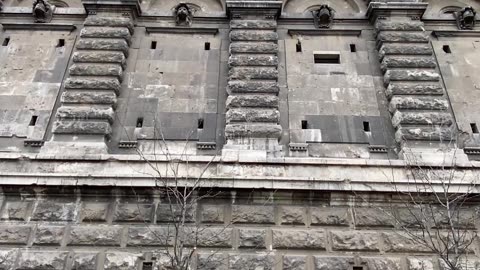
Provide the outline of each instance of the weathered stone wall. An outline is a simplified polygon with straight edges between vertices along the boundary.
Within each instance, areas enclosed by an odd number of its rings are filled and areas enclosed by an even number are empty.
[[[228,191],[224,190],[212,197],[189,206],[186,217],[186,228],[192,230],[191,240],[185,242],[187,247],[197,247],[194,262],[198,269],[322,269],[349,269],[353,266],[361,266],[369,270],[393,270],[440,269],[437,260],[423,247],[413,242],[394,229],[394,218],[388,215],[409,218],[404,208],[385,205],[369,207],[357,201],[358,206],[354,206],[353,194],[305,192],[262,192],[250,190]],[[143,262],[165,263],[165,247],[171,243],[172,213],[166,197],[157,189],[146,190],[136,189],[58,189],[3,187],[0,230],[0,266],[5,269],[141,269]],[[477,212],[475,221],[468,219],[462,226],[473,229],[480,224],[480,216]],[[479,255],[480,242],[476,240],[470,248],[473,255]],[[472,208],[463,212],[467,217],[476,210]],[[474,259],[472,265],[480,266]],[[427,268],[417,268],[422,264]]]

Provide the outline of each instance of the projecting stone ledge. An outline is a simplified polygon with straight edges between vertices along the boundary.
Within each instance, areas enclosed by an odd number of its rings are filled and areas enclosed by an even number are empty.
[[[74,78],[68,78],[65,83],[65,89],[82,89],[105,90],[113,90],[117,94],[119,94],[120,88],[120,81],[116,78],[110,78],[88,77],[78,77]]]
[[[424,26],[423,22],[419,21],[395,21],[377,20],[376,24],[375,25],[375,29],[378,31],[424,31]]]
[[[275,32],[271,31],[249,30],[232,30],[230,33],[230,40],[233,41],[275,41],[275,43],[278,39],[278,34]]]
[[[81,39],[77,44],[77,49],[82,50],[102,50],[117,51],[121,51],[127,56],[128,54],[129,46],[126,40],[122,39]]]
[[[381,70],[385,71],[389,68],[436,68],[436,62],[433,57],[403,56],[387,56],[383,58],[381,65]]]
[[[85,38],[118,38],[125,39],[129,44],[132,37],[129,30],[126,28],[121,28],[93,27],[89,27],[87,28],[83,28],[80,33],[80,37]]]
[[[74,52],[73,57],[73,62],[78,63],[117,63],[123,65],[121,66],[125,66],[126,62],[126,60],[125,55],[121,52],[94,52],[88,51],[90,52],[84,52],[80,51],[78,52]]]
[[[274,20],[231,20],[230,24],[230,28],[233,29],[276,29],[278,23]]]
[[[272,67],[233,67],[235,68],[231,68],[229,72],[229,76],[230,80],[245,80],[256,79],[273,80],[277,80],[278,78],[278,71],[276,68]]]
[[[425,32],[381,32],[377,35],[377,39],[380,43],[387,42],[402,42],[423,43],[428,43],[429,41],[429,37],[427,33]]]
[[[102,135],[106,135],[111,134],[112,130],[110,124],[106,121],[74,121],[62,120],[58,120],[54,122],[53,128],[53,132],[59,134],[59,133],[66,134],[87,134]]]
[[[444,110],[448,109],[448,102],[445,98],[419,97],[396,96],[391,99],[389,109],[392,113],[399,109],[420,110]]]
[[[230,80],[227,85],[227,91],[229,94],[234,93],[273,93],[278,94],[279,90],[279,86],[278,86],[277,82],[271,81],[251,81],[245,82],[247,81]]]
[[[395,134],[396,141],[399,142],[413,140],[434,141],[438,141],[449,142],[453,140],[454,136],[454,132],[451,128],[447,127],[400,127]]]
[[[391,82],[386,90],[386,95],[390,98],[395,95],[443,95],[443,90],[442,86],[438,83],[432,83],[420,84],[416,82],[408,83],[395,82]]]
[[[119,81],[122,77],[123,71],[122,67],[118,64],[73,64],[69,70],[71,75],[78,76],[111,76],[119,78]]]
[[[383,44],[380,49],[379,51],[379,55],[381,59],[385,56],[388,55],[432,55],[433,51],[430,45],[431,44]]]
[[[113,105],[117,103],[117,97],[114,91],[108,90],[103,91],[87,90],[89,91],[83,90],[70,90],[64,92],[61,97],[61,102],[65,104],[92,104]]]
[[[276,43],[266,42],[257,42],[253,43],[241,42],[230,43],[230,52],[233,53],[249,53],[270,54],[275,54],[275,56],[278,52],[278,46]]]
[[[113,108],[109,107],[101,106],[61,106],[57,111],[57,117],[61,119],[67,119],[82,120],[80,119],[88,120],[97,119],[103,120],[107,120],[113,124],[114,114]]]
[[[232,95],[228,96],[226,104],[227,108],[253,107],[268,108],[278,108],[279,104],[279,97],[272,95],[260,95],[247,94],[243,95]]]
[[[384,77],[384,84],[387,85],[392,81],[440,81],[440,75],[436,71],[432,70],[433,71],[427,70],[418,70],[413,69],[409,70],[386,70]]]
[[[405,112],[397,111],[394,115],[392,119],[393,127],[397,127],[401,125],[435,125],[448,126],[452,125],[453,121],[452,117],[450,113],[430,112]]]
[[[122,17],[101,17],[89,16],[85,21],[84,25],[87,26],[97,26],[118,27],[125,27],[129,29],[132,34],[134,30],[134,26],[132,20],[128,18]]]
[[[280,116],[280,112],[276,109],[260,109],[254,108],[256,109],[248,108],[232,108],[227,111],[226,115],[226,119],[227,123],[238,122],[263,122],[278,123]]]
[[[245,137],[254,138],[279,138],[282,132],[282,128],[280,125],[276,124],[260,123],[262,124],[241,123],[237,124],[227,124],[225,129],[225,133],[227,138]]]
[[[239,66],[275,66],[275,68],[278,64],[278,57],[274,55],[232,55],[229,59],[229,65],[230,67]]]

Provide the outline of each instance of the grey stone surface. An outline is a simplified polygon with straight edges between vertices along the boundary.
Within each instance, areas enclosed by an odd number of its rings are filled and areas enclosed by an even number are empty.
[[[378,251],[379,247],[379,238],[377,232],[357,231],[330,231],[330,235],[332,240],[332,250],[343,250],[372,251]]]
[[[238,233],[239,235],[239,247],[248,248],[258,248],[260,249],[265,248],[265,244],[266,232],[265,230],[249,229],[239,229]]]
[[[354,263],[354,258],[352,257],[334,256],[330,257],[324,256],[314,256],[314,269],[317,270],[321,270],[342,269],[348,269],[353,261]]]
[[[4,225],[0,227],[0,243],[5,244],[26,244],[28,240],[31,231],[31,227],[29,226],[8,225]]]
[[[131,40],[131,36],[130,32],[128,28],[114,27],[116,28],[102,27],[87,27],[82,29],[80,33],[80,37],[85,38],[120,38],[124,39],[129,42]]]
[[[75,77],[77,78],[68,78],[65,83],[65,88],[70,89],[85,89],[108,90],[114,90],[118,95],[120,88],[120,83],[118,79],[114,78],[100,78],[96,77],[92,78],[81,78]]]
[[[450,141],[454,136],[454,132],[451,128],[441,127],[403,127],[398,129],[395,135],[396,141],[400,142],[404,140],[408,141],[409,140],[415,140],[438,141]]]
[[[159,204],[157,208],[156,214],[157,218],[157,222],[163,223],[164,222],[170,222],[174,220],[185,220],[185,222],[194,222],[196,215],[196,205],[188,203],[184,205],[170,204]],[[184,211],[184,215],[182,214]]]
[[[61,102],[65,104],[97,104],[114,105],[117,101],[117,96],[114,91],[107,90],[103,91],[92,90],[90,91],[80,90],[70,91],[63,92],[61,98]]]
[[[292,206],[282,206],[281,209],[280,216],[280,220],[281,224],[305,224],[306,220],[306,208],[300,206],[296,207]]]
[[[430,97],[414,97],[396,96],[391,99],[389,108],[390,112],[394,112],[399,109],[422,110],[446,110],[448,107],[448,102],[445,98],[439,97],[440,98]]]
[[[81,213],[81,217],[82,221],[90,222],[93,221],[106,221],[109,204],[108,203],[104,203],[98,202],[100,203],[92,202],[85,202],[82,204]]]
[[[307,269],[306,256],[297,256],[292,255],[288,256],[284,256],[283,259],[283,270],[303,270]]]
[[[381,65],[382,70],[386,70],[389,68],[436,68],[436,62],[433,57],[403,56],[387,56],[383,58]]]
[[[379,258],[372,257],[368,257],[366,258],[362,258],[363,262],[364,260],[368,266],[368,270],[400,270],[401,268],[400,263],[400,259],[396,258],[387,258],[377,257]]]
[[[336,207],[310,207],[311,219],[311,225],[344,226],[349,226],[349,212],[348,208]]]
[[[279,88],[277,83],[276,82],[260,81],[246,81],[230,80],[228,83],[227,90],[231,93],[277,93],[279,92]]]
[[[106,121],[96,122],[90,121],[86,122],[74,121],[55,121],[53,127],[53,133],[76,134],[99,134],[104,135],[109,134],[112,132],[110,124]]]
[[[76,214],[76,203],[55,202],[50,200],[46,200],[44,201],[39,201],[35,208],[32,218],[32,220],[51,221],[71,221],[75,218]]]
[[[217,254],[215,253],[211,254],[207,253],[200,253],[202,254],[198,254],[198,265],[197,270],[227,270],[228,268],[228,264],[225,256],[221,254]]]
[[[233,53],[249,53],[268,54],[272,54],[276,55],[278,51],[278,45],[274,43],[266,42],[257,42],[253,43],[241,42],[230,43],[230,52]]]
[[[407,257],[408,270],[434,270],[433,260],[431,258],[425,257],[409,257],[408,259]]]
[[[70,229],[70,234],[68,240],[68,245],[80,245],[103,246],[120,246],[122,228],[119,226],[86,226],[72,226]]]
[[[238,54],[240,55],[231,55],[228,62],[230,67],[241,66],[277,66],[278,64],[278,57],[274,55],[260,55],[256,54],[256,55],[251,54],[249,55],[244,55]]]
[[[131,203],[129,204],[117,204],[114,215],[114,221],[131,222],[150,222],[152,219],[152,213],[154,208],[152,204]]]
[[[155,226],[147,227],[143,226],[139,227],[133,227],[133,226],[128,229],[128,237],[127,246],[168,246],[171,242],[172,237],[174,234],[174,227],[165,227],[167,226],[159,227]]]
[[[227,137],[234,137],[267,138],[278,138],[281,136],[282,128],[280,125],[274,124],[228,124],[225,129],[225,133]]]
[[[453,121],[452,117],[450,113],[430,112],[406,112],[396,111],[392,119],[392,124],[396,127],[400,125],[439,125],[448,126],[452,125]]]
[[[84,24],[86,26],[98,26],[119,27],[127,27],[133,34],[134,26],[132,21],[130,18],[122,17],[114,17],[88,16],[85,21]]]
[[[6,201],[5,204],[4,208],[4,212],[1,219],[18,220],[25,220],[28,211],[31,204],[30,202],[24,201]]]
[[[60,245],[64,235],[65,231],[65,227],[61,226],[38,226],[35,233],[34,241],[33,243],[37,245]]]
[[[126,63],[126,60],[125,55],[121,52],[115,52],[93,51],[87,51],[89,52],[82,51],[78,51],[73,53],[73,62],[78,63],[117,63],[122,65],[123,67]]]
[[[254,254],[229,254],[229,269],[234,270],[269,270],[274,269],[274,256],[270,254],[258,253]]]
[[[393,44],[395,43],[389,44],[386,43],[382,45],[382,46],[379,50],[379,55],[382,59],[385,55],[431,55],[433,54],[433,50],[430,45],[431,44]]]
[[[377,36],[377,40],[381,42],[402,42],[423,43],[428,43],[429,41],[429,37],[427,33],[425,32],[395,32],[391,31],[393,32],[380,32]]]
[[[355,208],[353,212],[354,212],[354,220],[356,226],[363,226],[367,227],[370,226],[374,226],[393,227],[395,224],[395,220],[392,213],[391,214],[391,209],[385,209],[363,208]]]
[[[198,228],[192,227],[189,232],[190,236],[188,236],[189,242],[188,240],[188,245],[192,246],[209,247],[232,247],[232,228],[226,227],[212,228],[214,227],[200,227]]]
[[[274,20],[235,20],[235,19],[230,21],[230,28],[233,29],[276,29],[278,23]]]
[[[274,206],[258,205],[232,205],[232,223],[256,223],[260,224],[264,223],[268,224],[270,223],[274,223]]]
[[[387,86],[391,81],[439,81],[440,77],[438,73],[433,70],[416,70],[413,69],[409,70],[387,70],[385,74],[384,81]]]
[[[241,95],[230,95],[227,99],[226,104],[227,108],[246,107],[253,107],[274,108],[278,108],[279,104],[279,97],[271,95],[247,94],[243,94]]]
[[[18,251],[17,249],[10,249],[8,250],[0,250],[0,269],[12,269],[17,257]]]
[[[265,122],[278,123],[280,118],[280,112],[276,109],[242,108],[232,108],[227,111],[226,115],[226,119],[227,123],[240,122]]]
[[[386,252],[427,252],[430,250],[426,246],[422,245],[413,239],[413,238],[406,234],[401,232],[382,232],[382,236],[384,244],[384,248]]]
[[[204,205],[202,206],[201,215],[201,221],[207,223],[224,223],[225,219],[225,210],[223,205]]]
[[[68,252],[50,252],[28,251],[22,251],[19,258],[18,265],[17,269],[32,270],[63,270],[65,266],[65,262]]]
[[[120,64],[104,64],[82,63],[76,63],[71,66],[69,70],[71,75],[80,76],[109,76],[121,78],[123,74],[123,70]]]
[[[73,261],[72,270],[91,270],[96,269],[97,254],[93,253],[76,253],[74,256]]]
[[[230,80],[249,80],[253,79],[266,80],[274,80],[278,79],[278,71],[276,68],[268,67],[232,67],[229,72],[229,76]]]
[[[438,83],[434,83],[420,84],[417,82],[411,83],[407,83],[391,82],[386,90],[386,93],[388,97],[395,95],[443,95],[443,90],[442,86]]]
[[[424,31],[424,23],[420,21],[407,20],[401,21],[396,21],[390,20],[392,21],[382,20],[378,20],[375,24],[375,29],[378,31]]]
[[[116,51],[120,51],[124,53],[127,57],[129,47],[127,42],[123,39],[80,39],[75,47],[79,50],[95,50]]]
[[[230,33],[230,40],[233,41],[277,41],[278,39],[278,35],[277,33],[272,31],[250,30],[232,30]]]
[[[289,230],[281,229],[272,229],[273,246],[274,248],[289,249],[310,249],[321,250],[326,248],[326,238],[324,230],[301,230],[293,229]]]
[[[102,120],[104,119],[112,123],[114,119],[114,113],[113,109],[109,106],[63,106],[58,109],[56,114],[57,118],[62,119],[88,120],[98,120],[98,119]]]
[[[106,253],[105,256],[104,269],[107,270],[135,270],[136,268],[136,263],[138,259],[140,256],[140,254],[136,254],[123,252],[116,252],[114,253]]]

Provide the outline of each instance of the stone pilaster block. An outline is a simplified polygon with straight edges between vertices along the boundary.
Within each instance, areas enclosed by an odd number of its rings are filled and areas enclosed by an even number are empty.
[[[234,30],[230,31],[230,39],[232,42],[235,41],[275,41],[275,43],[278,39],[278,35],[277,33],[273,31],[259,30]]]
[[[448,109],[448,102],[445,98],[441,97],[419,97],[413,96],[415,97],[405,96],[396,96],[391,99],[389,109],[392,113],[398,110],[431,110],[435,111]]]
[[[274,20],[231,20],[230,23],[230,28],[233,29],[268,29],[275,30],[277,26],[277,22]]]
[[[125,66],[126,62],[125,55],[121,52],[115,52],[95,51],[78,51],[73,53],[73,62],[76,63],[116,63]]]
[[[129,43],[132,37],[128,28],[117,27],[113,28],[109,27],[86,27],[81,30],[80,35],[81,38],[118,38],[126,40]]]
[[[436,62],[433,57],[405,56],[385,56],[381,63],[381,67],[383,71],[385,71],[390,68],[432,68],[432,69],[436,67]]]
[[[437,95],[443,95],[443,90],[442,86],[438,83],[420,83],[416,82],[410,83],[395,82],[391,82],[386,90],[387,97],[391,98],[392,96],[399,95],[429,95],[433,96]]]
[[[71,75],[78,76],[109,76],[116,77],[121,80],[123,73],[123,69],[120,64],[105,64],[83,63],[76,63],[71,66],[69,70]]]
[[[392,81],[430,81],[435,82],[440,80],[440,76],[437,72],[433,70],[411,69],[405,70],[386,70],[384,77],[384,82],[386,86]]]
[[[61,134],[59,133],[68,134],[88,134],[92,135],[94,134],[103,135],[107,135],[112,133],[111,125],[106,121],[90,121],[86,122],[76,121],[71,121],[65,120],[63,121],[55,121],[53,127],[54,133]]]
[[[278,108],[279,104],[279,99],[277,96],[271,95],[246,94],[245,94],[240,95],[232,95],[228,96],[226,104],[228,108],[240,108],[244,107],[265,108]]]
[[[278,123],[280,119],[280,112],[276,109],[263,109],[254,108],[256,109],[248,108],[232,108],[227,111],[226,116],[226,123],[243,122],[263,122]]]
[[[231,54],[232,53],[241,53],[262,54],[271,54],[276,55],[278,52],[278,46],[276,43],[266,42],[257,42],[253,43],[243,42],[234,42],[236,43],[231,43],[229,49]]]
[[[439,127],[421,126],[416,127],[402,127],[397,130],[395,134],[396,141],[399,142],[403,140],[414,140],[435,141],[440,141],[447,142],[451,141],[454,137],[454,130],[449,127]]]
[[[433,54],[433,50],[430,45],[431,44],[402,44],[388,43],[384,43],[379,50],[379,55],[382,60],[386,55],[431,55]]]
[[[114,91],[108,90],[103,90],[105,91],[99,90],[100,91],[94,90],[71,90],[63,93],[62,92],[61,101],[64,104],[75,104],[84,105],[88,104],[103,105],[107,105],[114,106],[117,101],[117,96]]]
[[[278,80],[278,71],[276,68],[266,67],[232,67],[229,72],[229,80],[250,80],[254,79],[263,80]]]
[[[259,138],[278,138],[281,136],[282,130],[281,126],[277,124],[257,123],[259,124],[228,124],[225,129],[225,133],[228,138],[242,137]]]
[[[129,29],[131,33],[133,33],[134,27],[132,20],[130,18],[122,17],[106,17],[92,16],[88,16],[84,22],[84,26],[94,26],[101,27],[99,26],[114,27],[125,27]]]
[[[128,52],[129,46],[127,41],[123,39],[80,39],[75,47],[79,50],[88,50],[119,51],[123,52],[125,56],[128,56]]]
[[[392,118],[392,123],[395,128],[401,125],[434,125],[451,126],[453,123],[452,115],[450,113],[434,112],[410,112],[396,111]]]
[[[275,55],[261,55],[255,54],[246,55],[238,54],[236,55],[231,55],[228,62],[230,67],[243,66],[275,66],[275,68],[278,64],[278,57]]]
[[[396,32],[392,31],[392,32],[387,31],[383,32],[383,31],[377,34],[377,39],[380,43],[387,42],[392,42],[399,43],[403,42],[408,43],[428,43],[429,41],[429,37],[427,33],[423,32]]]
[[[73,77],[75,78],[68,78],[65,83],[65,88],[70,89],[81,89],[104,90],[113,90],[118,96],[120,89],[120,81],[116,78],[101,78],[97,77],[91,78]]]
[[[78,119],[89,120],[106,120],[112,124],[114,117],[114,112],[112,106],[103,106],[64,106],[60,107],[57,111],[57,115],[56,115],[58,119],[73,119],[80,120]]]
[[[279,90],[278,82],[262,81],[246,81],[232,80],[228,82],[227,89],[228,93],[259,93],[278,94]]]
[[[393,20],[387,21],[389,20],[377,20],[375,27],[376,31],[424,31],[424,24],[422,21],[406,20],[399,21]]]

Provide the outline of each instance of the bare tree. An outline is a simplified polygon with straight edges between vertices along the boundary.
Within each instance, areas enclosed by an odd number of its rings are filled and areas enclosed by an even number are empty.
[[[389,203],[377,206],[397,230],[396,231],[409,242],[417,246],[423,251],[435,254],[439,259],[443,270],[465,270],[470,269],[469,254],[473,254],[472,245],[477,237],[477,232],[475,226],[476,213],[479,202],[479,191],[477,187],[478,178],[458,167],[456,160],[457,148],[448,146],[442,151],[447,151],[440,162],[434,165],[424,160],[414,153],[410,152],[405,153],[405,170],[407,179],[394,179],[394,173],[390,179],[391,187],[393,193]],[[369,201],[365,196],[355,193],[356,197],[365,202]]]

